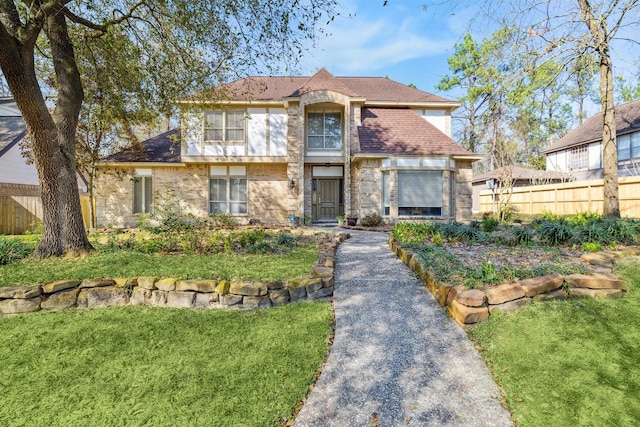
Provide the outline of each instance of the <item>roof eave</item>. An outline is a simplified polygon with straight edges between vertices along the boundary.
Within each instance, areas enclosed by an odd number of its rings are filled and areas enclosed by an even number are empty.
[[[365,106],[392,107],[404,106],[408,107],[439,108],[445,107],[453,110],[454,109],[458,108],[461,104],[457,102],[447,101],[439,102],[431,101],[427,102],[423,101],[414,101],[408,102],[400,100],[395,101],[383,100],[365,100]]]
[[[182,162],[177,163],[163,162],[133,162],[129,161],[125,162],[117,161],[103,161],[98,163],[99,166],[104,167],[186,167],[186,164]]]
[[[176,101],[177,104],[184,105],[209,106],[224,105],[259,105],[276,105],[281,106],[287,103],[287,97],[282,99],[260,100],[259,99],[245,100],[184,100]]]

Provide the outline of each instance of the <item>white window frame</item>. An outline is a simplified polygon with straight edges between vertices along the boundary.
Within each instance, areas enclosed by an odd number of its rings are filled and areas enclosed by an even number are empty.
[[[151,175],[135,175],[132,180],[132,212],[134,215],[145,214],[153,214],[153,181]],[[136,197],[138,192],[142,192],[139,198]],[[137,200],[140,199],[139,206]]]
[[[569,153],[568,162],[569,166],[569,170],[575,171],[580,170],[584,170],[588,169],[589,161],[588,151],[588,147],[587,143],[582,145],[570,148]]]
[[[391,177],[390,171],[383,171],[382,174],[382,204],[381,208],[382,216],[390,216],[390,209],[391,205],[390,200],[390,195],[391,191],[390,184],[390,175]]]
[[[231,110],[209,110],[204,112],[203,125],[203,140],[205,144],[211,144],[232,143],[236,144],[240,142],[245,145],[246,141],[246,137],[247,133],[246,128],[246,122],[247,114],[245,110],[237,109]],[[243,118],[243,127],[233,126],[229,122],[230,118],[239,114],[241,114]],[[229,138],[229,134],[228,133],[242,131],[242,139]],[[210,132],[214,135],[218,132],[220,136],[220,139],[215,138],[207,138],[207,133]],[[220,127],[216,126],[216,116],[220,117]],[[213,117],[211,121],[207,120],[210,114]]]
[[[306,116],[307,120],[306,119],[307,148],[310,150],[342,150],[343,146],[343,130],[344,126],[343,122],[342,111],[328,110],[326,111],[308,111]],[[340,131],[340,135],[326,134],[326,119],[327,115],[339,115]],[[311,115],[322,115],[322,134],[310,134],[310,129],[309,124]],[[334,137],[338,136],[339,143],[337,147],[327,147],[327,137]],[[310,138],[322,138],[322,147],[312,147],[310,143]]]
[[[225,213],[237,216],[244,216],[248,215],[248,185],[247,170],[246,166],[212,166],[210,170],[209,185],[209,205],[208,209],[209,213]],[[223,197],[216,200],[212,199],[213,194],[213,189],[212,185],[214,181],[224,181],[224,193]],[[234,186],[243,186],[245,190],[240,193],[241,198],[231,199],[234,195],[234,190],[238,189]],[[218,204],[224,204],[224,208],[213,209],[213,203]]]

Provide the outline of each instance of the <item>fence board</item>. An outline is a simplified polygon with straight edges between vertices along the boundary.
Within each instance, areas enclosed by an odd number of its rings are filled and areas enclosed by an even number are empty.
[[[520,187],[513,187],[511,197],[510,204],[516,207],[519,213],[528,214],[541,214],[543,210],[562,215],[567,215],[587,211],[603,212],[603,179],[594,180]],[[619,194],[621,217],[640,218],[640,176],[619,177]],[[492,194],[490,190],[483,190],[479,196],[479,212],[490,212],[494,210],[492,199]]]
[[[35,196],[0,196],[0,234],[21,234],[30,229],[38,221],[42,221],[42,203],[40,198]],[[89,197],[81,195],[80,199],[84,224],[88,228],[89,220]]]

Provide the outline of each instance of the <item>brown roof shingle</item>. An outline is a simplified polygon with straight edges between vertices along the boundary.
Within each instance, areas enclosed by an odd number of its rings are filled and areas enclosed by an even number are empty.
[[[592,116],[581,125],[571,131],[543,151],[543,153],[549,153],[575,146],[602,140],[603,124],[602,113],[601,112]],[[621,135],[635,131],[640,129],[640,100],[636,100],[616,107],[616,134]]]
[[[261,76],[244,78],[183,99],[187,101],[193,100],[208,101],[222,100],[235,101],[251,100],[256,101],[274,101],[290,97],[298,97],[313,90],[330,90],[353,97],[363,97],[370,103],[375,101],[382,102],[415,103],[453,103],[455,102],[383,77],[335,77],[323,68],[312,77],[271,77]]]
[[[148,162],[171,163],[181,163],[180,128],[173,129],[161,134],[141,142],[141,150],[130,149],[122,151],[106,157],[102,161],[111,162]]]
[[[362,125],[358,127],[358,131],[360,142],[361,153],[399,155],[448,155],[475,156],[475,154],[463,148],[442,132],[411,109],[389,108],[362,108]]]
[[[569,178],[569,175],[561,172],[530,169],[512,165],[496,169],[473,177],[472,182],[474,183],[483,182],[492,179],[511,178],[515,180],[531,180],[535,179],[540,180],[559,181],[564,180]]]

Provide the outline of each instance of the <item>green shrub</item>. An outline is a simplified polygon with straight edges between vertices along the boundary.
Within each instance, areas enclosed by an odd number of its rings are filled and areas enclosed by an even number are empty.
[[[34,248],[20,240],[7,238],[0,236],[0,265],[5,265],[18,260],[25,258],[31,254]]]
[[[532,243],[535,233],[531,228],[523,226],[516,226],[512,228],[511,227],[510,232],[514,239],[517,244],[524,245],[528,245]]]
[[[367,227],[376,227],[382,225],[383,221],[383,219],[379,214],[374,212],[365,216],[361,219],[361,225]]]
[[[591,223],[603,220],[603,216],[597,212],[585,211],[583,212],[578,212],[577,214],[569,216],[567,220],[572,227],[581,227],[585,226],[590,223]]]
[[[231,214],[219,212],[215,213],[209,214],[209,218],[208,221],[210,226],[214,228],[234,229],[238,226],[236,219]]]
[[[556,221],[546,221],[542,222],[536,232],[541,242],[550,245],[555,246],[568,243],[573,237],[573,232],[568,222],[564,219],[560,219]]]
[[[418,244],[423,242],[429,238],[435,231],[435,229],[433,225],[429,223],[425,224],[399,223],[394,226],[392,234],[396,241],[401,244]]]
[[[495,231],[498,227],[499,223],[498,219],[493,216],[491,216],[486,218],[481,221],[481,227],[484,232],[490,233]]]
[[[603,250],[603,248],[601,244],[596,242],[584,242],[586,243],[582,243],[581,247],[582,251],[587,252],[598,252]]]
[[[510,204],[506,204],[508,205],[503,206],[500,211],[500,217],[502,221],[508,222],[514,219],[517,213],[518,213],[518,209],[517,206]]]

